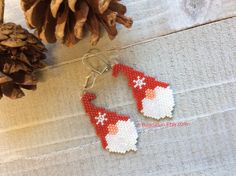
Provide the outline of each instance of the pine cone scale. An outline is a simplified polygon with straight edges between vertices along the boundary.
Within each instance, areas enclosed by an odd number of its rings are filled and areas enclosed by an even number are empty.
[[[12,80],[12,79],[6,75],[0,72],[0,85],[5,83],[13,81]]]
[[[33,28],[37,28],[41,27],[44,23],[45,15],[47,11],[47,6],[46,1],[37,0],[30,9],[26,12],[25,16],[29,25],[29,27]]]
[[[56,23],[56,19],[54,18],[53,17],[49,7],[48,7],[47,11],[46,9],[47,15],[41,30],[39,34],[39,37],[45,41],[47,41],[49,43],[55,43],[57,39],[56,39],[55,35],[54,31],[55,33]]]
[[[53,17],[56,18],[58,11],[60,6],[63,1],[64,0],[52,0],[50,4],[50,6],[51,12]]]
[[[83,29],[85,22],[86,22],[89,11],[89,6],[84,2],[85,1],[81,2],[80,6],[80,10],[76,11],[75,14],[75,19],[76,21],[74,29],[75,33],[75,35],[78,39],[82,39]]]
[[[75,10],[76,12],[75,7],[77,0],[68,0],[68,4],[70,9],[71,9],[71,11],[75,12]]]
[[[28,67],[24,64],[20,62],[16,61],[8,61],[8,62],[4,64],[3,71],[4,73],[9,74],[10,74],[21,71],[30,72],[32,72],[32,68]]]
[[[0,41],[2,41],[8,39],[8,36],[1,33],[0,34]]]
[[[74,20],[71,20],[66,24],[65,35],[63,39],[63,43],[67,46],[70,47],[77,43],[78,41],[78,40],[75,36],[74,34],[75,32],[74,28],[75,22]],[[70,19],[74,18],[75,17],[71,15]]]
[[[116,2],[111,2],[110,7],[109,5],[110,9],[111,10],[117,12],[119,14],[124,15],[126,12],[127,10],[125,5],[124,7],[124,5],[119,3],[115,1]]]
[[[99,22],[97,18],[93,12],[89,12],[88,16],[90,16],[87,21],[86,24],[87,25],[89,30],[91,33],[91,37],[90,42],[92,45],[96,45],[99,40],[100,36],[100,29]]]
[[[131,27],[133,23],[132,19],[123,15],[118,15],[116,19],[116,23],[117,22],[123,25],[127,28],[131,28]]]
[[[69,10],[68,8],[64,8],[64,11],[60,14],[58,15],[56,28],[55,31],[56,38],[58,38],[59,39],[64,37],[66,24],[67,23],[67,19],[69,14]]]
[[[25,95],[21,89],[20,89],[18,85],[14,84],[11,81],[10,83],[6,83],[1,85],[1,90],[2,94],[3,94],[8,97],[12,99],[16,99],[21,98]]]
[[[26,42],[21,40],[21,39],[14,38],[10,38],[10,39],[2,41],[1,44],[3,46],[9,47],[12,48],[16,48],[24,46],[27,44]]]
[[[23,10],[27,10],[38,0],[21,0],[21,5],[23,9]]]

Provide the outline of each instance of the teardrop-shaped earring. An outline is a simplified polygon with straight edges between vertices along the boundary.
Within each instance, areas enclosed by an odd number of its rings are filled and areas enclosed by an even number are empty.
[[[118,73],[119,72],[123,72],[128,78],[128,84],[132,89],[137,105],[138,111],[139,111],[145,116],[150,117],[155,119],[159,119],[167,117],[172,117],[172,112],[174,108],[175,104],[174,101],[173,92],[170,88],[168,83],[161,82],[152,77],[148,76],[143,73],[123,64],[115,64],[112,69],[113,71],[113,76],[117,77]]]

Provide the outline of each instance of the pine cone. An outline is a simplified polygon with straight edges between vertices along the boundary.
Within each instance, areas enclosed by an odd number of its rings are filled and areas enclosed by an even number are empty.
[[[35,90],[37,81],[35,76],[32,72],[36,69],[41,68],[45,65],[40,60],[47,58],[43,52],[47,50],[46,49],[39,39],[37,39],[34,35],[30,33],[25,29],[20,26],[13,23],[6,23],[0,25],[0,99],[4,95],[13,99],[20,98],[25,95],[21,89],[22,88],[31,90]]]
[[[49,43],[53,43],[57,41],[57,39],[61,39],[64,44],[68,46],[72,46],[78,42],[79,40],[83,38],[83,31],[86,27],[91,33],[91,44],[94,45],[97,43],[100,37],[100,22],[108,33],[110,39],[114,39],[117,34],[116,23],[119,23],[123,25],[128,28],[132,26],[132,19],[123,15],[126,13],[126,7],[118,2],[120,0],[21,0],[22,7],[25,12],[26,21],[30,27],[36,29],[39,37],[43,40]]]

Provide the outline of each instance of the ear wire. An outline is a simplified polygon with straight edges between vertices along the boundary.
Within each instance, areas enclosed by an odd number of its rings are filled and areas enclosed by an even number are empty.
[[[95,84],[98,77],[111,70],[112,68],[112,64],[107,60],[109,59],[103,59],[107,57],[102,53],[101,54],[100,50],[95,48],[96,49],[91,49],[85,54],[84,55],[81,60],[84,65],[86,65],[87,69],[91,70],[90,71],[90,72],[86,77],[85,82],[83,86],[82,94],[83,94],[88,90],[93,88]],[[100,64],[97,68],[92,65],[92,64],[88,62],[88,59],[92,59],[90,58],[95,58],[96,61],[98,58],[100,62],[101,60],[104,65],[102,69],[100,69]]]
[[[94,87],[96,80],[98,76],[98,74],[96,74],[96,73],[92,71],[87,77],[86,75],[86,79],[83,87],[84,91],[87,90],[92,89]]]

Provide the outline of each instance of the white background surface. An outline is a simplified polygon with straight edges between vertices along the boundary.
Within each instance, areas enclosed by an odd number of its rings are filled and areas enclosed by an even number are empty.
[[[119,61],[164,81],[169,82],[175,94],[176,106],[173,119],[168,122],[188,122],[189,126],[177,127],[139,127],[139,123],[156,124],[157,121],[145,118],[138,113],[130,90],[127,85],[127,80],[121,76],[117,79],[113,78],[110,73],[100,77],[93,91],[98,95],[96,104],[118,112],[129,115],[138,127],[139,136],[138,151],[129,153],[125,155],[111,154],[103,150],[93,128],[84,112],[80,103],[80,92],[85,76],[89,73],[78,59],[90,48],[88,37],[73,48],[66,48],[60,44],[54,45],[49,45],[48,62],[51,66],[40,72],[40,81],[37,92],[27,92],[27,96],[14,102],[4,97],[0,102],[0,175],[18,176],[23,175],[57,176],[88,175],[199,175],[206,176],[215,175],[224,176],[235,175],[236,171],[236,60],[236,3],[232,0],[218,0],[214,1],[206,0],[184,0],[166,1],[158,0],[154,1],[142,0],[137,1],[125,0],[129,10],[128,14],[134,18],[134,25],[132,29],[119,28],[119,35],[114,41],[110,42],[105,34],[97,46],[103,51],[113,49],[119,51]],[[6,20],[24,24],[24,20],[17,0],[7,1]],[[163,123],[168,120],[158,122]]]

